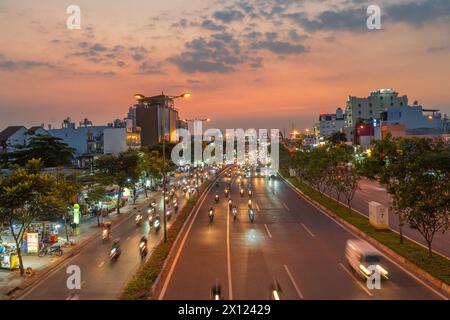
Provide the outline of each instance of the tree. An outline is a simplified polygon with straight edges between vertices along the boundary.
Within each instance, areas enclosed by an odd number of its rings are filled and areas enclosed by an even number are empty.
[[[19,148],[14,152],[10,153],[8,156],[10,162],[23,166],[31,159],[41,159],[43,167],[71,166],[75,150],[64,143],[62,139],[50,136],[51,135],[35,135],[28,143],[23,146],[16,146]]]
[[[326,139],[333,145],[338,145],[342,143],[347,141],[345,133],[341,132],[334,132]]]
[[[44,216],[49,212],[63,212],[67,204],[62,194],[61,188],[66,188],[63,181],[59,180],[50,174],[45,174],[41,173],[42,165],[42,161],[33,159],[28,162],[23,168],[16,165],[11,166],[11,173],[7,176],[0,179],[0,218],[1,222],[8,225],[16,244],[21,275],[24,275],[24,269],[21,251],[24,236],[32,222]],[[19,226],[18,231],[14,226]]]
[[[106,189],[101,185],[96,185],[88,191],[87,195],[88,201],[91,204],[96,202],[103,201],[106,197]],[[96,209],[96,212],[95,212],[97,219],[98,226],[100,226],[100,217],[101,211]]]
[[[138,151],[130,149],[129,151],[122,152],[117,155],[106,155],[102,156],[95,161],[94,166],[96,171],[95,173],[97,181],[104,186],[112,185],[116,185],[118,189],[117,201],[116,206],[118,214],[120,214],[120,201],[125,187],[131,188],[135,188],[135,182],[138,181],[141,174],[140,167],[140,159]]]
[[[141,158],[141,168],[143,173],[143,177],[145,180],[150,179],[152,182],[156,179],[162,179],[162,171],[163,161],[161,154],[156,150],[150,151],[147,149],[143,150],[143,154]],[[147,190],[145,187],[145,195],[147,198]]]
[[[384,139],[375,143],[371,156],[366,158],[363,162],[365,174],[372,179],[379,178],[380,182],[386,184],[388,193],[390,193],[393,199],[392,207],[399,216],[402,226],[405,221],[410,227],[417,230],[424,238],[428,245],[429,256],[432,256],[432,242],[437,231],[444,233],[448,230],[450,223],[450,174],[450,147],[442,141],[434,142],[429,139],[419,138],[411,138],[393,139],[389,136]]]
[[[347,201],[347,204],[349,208],[349,212],[351,212],[352,208],[351,207],[351,202],[353,199],[358,188],[358,184],[359,176],[358,171],[354,164],[349,164],[348,163],[342,173],[342,192]]]

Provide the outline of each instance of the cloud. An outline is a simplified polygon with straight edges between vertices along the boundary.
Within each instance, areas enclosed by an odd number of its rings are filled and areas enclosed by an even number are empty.
[[[419,1],[403,3],[393,4],[386,7],[386,14],[389,20],[395,22],[404,22],[421,28],[426,22],[432,22],[436,20],[443,19],[450,23],[450,0],[426,0],[424,1]]]
[[[316,18],[312,19],[309,19],[306,13],[302,12],[290,13],[283,15],[287,18],[298,25],[302,27],[309,32],[315,32],[319,30],[351,30],[355,32],[359,32],[368,31],[366,24],[367,16],[366,12],[367,8],[359,8],[357,9],[351,8],[338,11],[324,11],[318,14]]]
[[[160,62],[156,63],[152,63],[148,61],[145,61],[139,65],[138,72],[138,74],[144,75],[153,74],[161,74],[165,73],[162,71],[162,63]]]
[[[427,49],[427,52],[432,54],[434,53],[438,53],[443,52],[450,51],[450,45],[444,45],[442,46],[437,46],[431,47]]]
[[[141,46],[133,46],[135,47],[130,47],[129,50],[131,52],[131,56],[133,60],[138,62],[142,61],[146,58],[148,54],[148,51],[145,47]]]
[[[189,23],[189,21],[185,18],[180,19],[178,22],[172,24],[172,27],[177,28],[184,28],[188,27]]]
[[[208,19],[206,20],[205,20],[201,23],[200,27],[207,30],[217,31],[221,31],[225,30],[225,26],[217,24],[213,21]]]
[[[4,55],[0,54],[0,70],[6,71],[29,70],[37,68],[54,68],[54,65],[51,64],[47,62],[45,62],[34,60],[14,60],[6,58]]]
[[[241,52],[242,51],[241,44],[230,33],[224,32],[217,34],[213,34],[208,37],[199,37],[185,44],[185,51],[178,55],[170,57],[168,61],[176,65],[182,71],[188,73],[204,72],[205,73],[230,73],[236,71],[237,66],[253,62],[251,58]]]
[[[252,44],[251,47],[253,49],[265,49],[277,54],[301,54],[305,52],[306,50],[304,46],[300,44],[292,44],[286,41],[281,41],[267,40],[265,41],[260,41]]]
[[[307,13],[302,11],[296,12],[282,13],[281,16],[291,21],[300,26],[309,32],[314,32],[322,30],[329,31],[339,31],[366,32],[370,31],[366,26],[366,22],[368,17],[367,12],[367,1],[351,0],[344,3],[347,6],[340,9],[328,10],[320,12],[314,17],[310,18]],[[382,20],[384,24],[388,23],[405,23],[417,27],[423,27],[426,23],[430,23],[438,21],[450,22],[450,0],[423,0],[421,1],[411,1],[389,4],[382,7]],[[364,2],[366,5],[359,5]]]
[[[229,9],[224,9],[226,10],[217,11],[213,13],[213,17],[218,20],[219,20],[224,23],[229,23],[235,21],[241,21],[245,16],[241,11],[237,10]]]

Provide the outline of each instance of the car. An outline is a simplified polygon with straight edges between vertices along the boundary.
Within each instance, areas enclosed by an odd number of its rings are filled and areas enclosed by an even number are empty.
[[[382,256],[380,252],[366,241],[358,239],[352,239],[347,241],[345,251],[345,256],[348,263],[351,268],[359,275],[364,279],[368,279],[375,272],[373,268],[378,271],[382,278],[389,279],[389,274],[386,268],[382,263]]]

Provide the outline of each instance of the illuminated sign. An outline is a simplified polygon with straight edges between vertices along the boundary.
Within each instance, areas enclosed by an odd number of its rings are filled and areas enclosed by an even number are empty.
[[[39,237],[38,233],[27,233],[27,252],[30,253],[38,253],[39,251]]]

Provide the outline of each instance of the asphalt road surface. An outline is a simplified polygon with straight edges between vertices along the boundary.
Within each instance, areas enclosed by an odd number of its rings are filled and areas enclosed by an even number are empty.
[[[250,223],[248,216],[248,195],[241,197],[234,180],[225,177],[220,180],[220,189],[212,188],[188,226],[181,236],[182,240],[176,250],[169,273],[158,298],[171,300],[182,299],[206,300],[211,299],[211,289],[216,281],[220,282],[224,299],[269,299],[271,292],[270,288],[275,278],[282,288],[281,299],[441,299],[445,297],[384,256],[384,262],[390,273],[390,280],[382,281],[381,290],[369,290],[363,281],[352,272],[345,260],[344,249],[347,240],[358,238],[307,202],[279,178],[268,180],[261,178],[246,179],[247,186],[251,184],[253,192],[253,206],[256,214],[255,223]],[[234,222],[231,214],[229,214],[223,190],[226,183],[232,183],[231,199],[239,208],[238,220]],[[215,209],[215,220],[210,224],[208,217],[208,210],[211,206]],[[214,198],[216,191],[220,196],[219,204],[215,204]]]
[[[369,215],[369,202],[374,201],[378,202],[390,209],[390,196],[385,189],[380,186],[378,182],[370,181],[362,178],[359,182],[359,190],[356,191],[355,196],[352,202],[352,207],[367,216]],[[433,249],[446,257],[450,257],[450,232],[446,232],[445,234],[440,233],[436,233],[433,243]],[[403,228],[404,235],[416,241],[425,246],[427,245],[422,235],[417,230],[411,229],[406,224]],[[398,216],[390,210],[389,215],[389,222],[391,229],[398,231],[399,230],[398,223]],[[341,196],[341,201],[345,201],[344,197]],[[332,195],[336,198],[335,194],[333,192]]]
[[[68,266],[73,265],[79,266],[81,270],[81,290],[75,292],[79,300],[107,300],[119,298],[126,283],[137,270],[142,262],[138,248],[139,241],[143,235],[147,235],[149,251],[163,237],[162,192],[150,199],[144,204],[138,206],[135,212],[125,214],[129,216],[113,225],[112,238],[120,238],[122,253],[117,262],[109,262],[109,250],[111,242],[103,243],[100,236],[90,244],[81,249],[79,253],[59,266],[36,285],[28,290],[19,298],[29,300],[66,300],[74,291],[68,290],[66,282],[69,276],[66,272]],[[149,231],[147,208],[153,199],[157,200],[157,206],[156,212],[161,218],[161,228],[157,234],[154,228]],[[138,211],[144,212],[144,223],[137,228],[134,217]],[[177,191],[176,194],[181,208],[186,198],[181,191]],[[168,221],[168,228],[174,220],[173,218]]]

